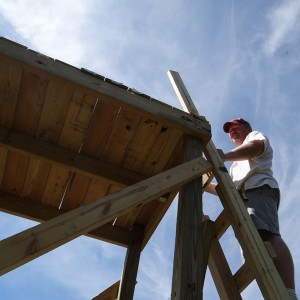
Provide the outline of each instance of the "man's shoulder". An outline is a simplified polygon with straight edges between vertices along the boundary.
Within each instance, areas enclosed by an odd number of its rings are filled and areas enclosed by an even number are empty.
[[[247,141],[258,140],[267,140],[267,138],[262,132],[258,131],[251,131],[247,136],[245,140]]]

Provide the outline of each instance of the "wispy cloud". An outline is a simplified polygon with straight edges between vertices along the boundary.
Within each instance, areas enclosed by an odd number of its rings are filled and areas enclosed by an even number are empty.
[[[297,0],[291,0],[287,1],[283,1],[281,5],[275,8],[269,13],[267,17],[269,21],[270,25],[270,34],[268,38],[264,44],[264,50],[266,54],[271,55],[273,54],[284,44],[299,38],[300,20],[300,2]]]
[[[47,55],[64,61],[72,64],[76,64],[83,58],[85,46],[81,41],[82,33],[81,29],[86,21],[87,13],[90,9],[91,1],[74,1],[68,0],[64,1],[54,0],[43,2],[32,0],[23,1],[17,0],[13,1],[0,1],[1,13],[9,20],[17,33],[25,39],[30,41],[31,45],[27,45]]]

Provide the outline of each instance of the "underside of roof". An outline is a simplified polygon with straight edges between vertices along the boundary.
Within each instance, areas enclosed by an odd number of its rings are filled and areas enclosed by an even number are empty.
[[[113,193],[182,163],[185,137],[189,135],[198,138],[205,145],[211,138],[210,126],[204,117],[194,116],[170,106],[117,82],[85,69],[79,69],[48,57],[6,39],[0,37],[0,210],[23,217],[42,222]],[[176,190],[115,219],[88,234],[93,237],[126,247],[129,243],[132,226],[137,225],[144,227],[144,246],[149,239],[173,200],[178,191]]]

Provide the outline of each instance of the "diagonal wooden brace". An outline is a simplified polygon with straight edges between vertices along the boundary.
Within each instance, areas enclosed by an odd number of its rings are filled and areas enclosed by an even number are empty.
[[[107,196],[86,205],[73,210],[8,238],[0,242],[0,275],[10,271],[80,236],[131,210],[136,207],[154,200],[160,196],[173,190],[177,189],[184,184],[199,177],[203,174],[211,170],[211,166],[203,157],[199,157],[183,164],[123,189],[119,192]]]

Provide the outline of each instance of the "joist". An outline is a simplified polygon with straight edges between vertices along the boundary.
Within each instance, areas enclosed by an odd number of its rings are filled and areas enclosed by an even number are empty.
[[[19,132],[15,130],[1,126],[0,127],[0,146],[4,149],[39,159],[74,172],[78,172],[93,178],[99,178],[99,177],[107,179],[117,184],[125,185],[136,183],[146,178],[134,172],[133,172],[117,167],[116,166],[90,157],[86,155],[72,151],[60,146],[55,145]]]

